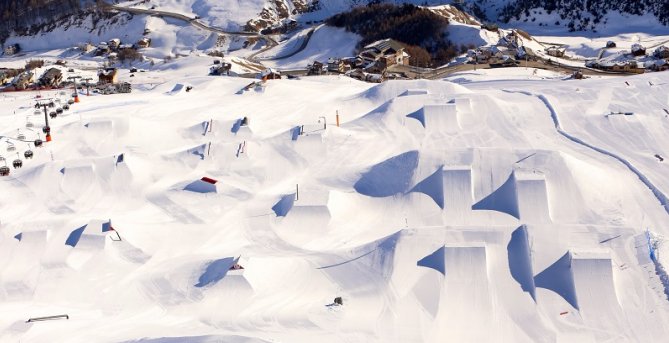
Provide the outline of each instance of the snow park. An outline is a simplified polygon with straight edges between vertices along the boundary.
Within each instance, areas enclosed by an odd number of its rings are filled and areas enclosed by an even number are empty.
[[[669,19],[660,12],[610,11],[586,23],[563,9],[548,13],[541,4],[507,20],[483,19],[507,15],[515,0],[387,1],[380,5],[346,0],[238,1],[188,0],[37,2],[20,10],[12,0],[0,1],[0,13],[18,13],[11,27],[1,29],[0,85],[0,342],[202,343],[525,342],[665,342],[669,336],[669,136]],[[407,22],[438,21],[449,39],[430,44],[453,44],[452,54],[408,42],[392,28],[375,37],[350,18],[364,17],[368,23],[400,12]]]

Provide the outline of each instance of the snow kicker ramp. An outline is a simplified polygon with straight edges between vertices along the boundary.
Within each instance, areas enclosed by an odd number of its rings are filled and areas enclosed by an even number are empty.
[[[473,203],[472,173],[471,166],[443,166],[443,181],[445,200],[445,206],[446,214],[456,222],[463,222],[471,211],[471,207]]]
[[[594,253],[582,253],[574,252],[571,260],[575,289],[581,314],[585,323],[590,326],[605,331],[603,332],[595,331],[595,335],[598,340],[609,339],[613,338],[607,332],[619,332],[620,328],[625,327],[626,323],[616,293],[611,259],[608,254]]]
[[[481,324],[492,321],[492,305],[490,297],[487,269],[486,249],[484,245],[473,245],[471,246],[448,246],[442,247],[444,260],[445,273],[439,310],[435,323],[438,333],[435,337],[451,337],[453,341],[460,342],[489,341],[491,338],[485,330],[478,330]]]
[[[426,105],[422,108],[406,116],[415,119],[419,121],[429,134],[439,132],[439,133],[443,132],[452,135],[457,133],[461,128],[460,122],[458,116],[458,112],[455,104],[438,104],[434,105]]]
[[[527,223],[550,223],[549,204],[545,178],[543,174],[538,172],[534,172],[514,170],[503,184],[491,194],[481,200],[473,206],[473,210],[491,210],[506,213]]]
[[[471,166],[441,166],[432,174],[415,185],[410,192],[419,192],[427,195],[434,200],[437,205],[442,209],[446,210],[447,214],[460,222],[464,221],[466,216],[471,210],[471,204],[473,203],[472,180]]]

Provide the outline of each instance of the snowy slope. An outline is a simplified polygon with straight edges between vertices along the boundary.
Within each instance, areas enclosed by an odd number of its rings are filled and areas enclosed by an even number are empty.
[[[148,342],[273,342],[614,341],[661,341],[668,333],[669,301],[649,255],[646,228],[662,243],[668,232],[669,166],[652,155],[669,156],[667,107],[668,73],[568,81],[547,75],[545,80],[525,74],[471,77],[468,82],[429,81],[387,82],[378,86],[340,77],[312,77],[299,80],[273,80],[244,92],[248,78],[194,76],[197,57],[188,57],[128,80],[134,82],[134,94],[82,97],[82,102],[52,121],[54,141],[34,150],[36,157],[0,180],[0,341],[133,342],[146,337]],[[33,140],[38,134],[25,128],[27,120],[39,128],[43,116],[33,114],[33,93],[6,93],[0,97],[0,153],[11,162],[17,155],[7,151],[7,140],[20,132]],[[26,323],[29,318],[68,313],[69,320]],[[669,265],[667,243],[658,245],[660,262]],[[604,116],[618,110],[635,112],[633,116]],[[214,186],[199,180],[204,176],[218,180]],[[16,143],[17,152],[23,154],[28,144]],[[343,297],[343,306],[332,305],[336,296]],[[236,262],[245,269],[230,270]]]

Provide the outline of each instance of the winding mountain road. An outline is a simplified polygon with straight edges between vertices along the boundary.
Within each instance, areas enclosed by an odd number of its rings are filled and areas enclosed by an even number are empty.
[[[254,37],[262,39],[266,42],[266,46],[248,56],[250,60],[255,61],[256,56],[278,45],[278,42],[269,36],[254,32],[238,31],[229,31],[216,27],[207,25],[199,21],[197,17],[192,18],[179,13],[150,9],[144,9],[115,5],[104,2],[104,9],[108,11],[117,11],[135,14],[139,14],[162,17],[167,17],[179,20],[184,21],[195,27],[211,32],[231,36]]]

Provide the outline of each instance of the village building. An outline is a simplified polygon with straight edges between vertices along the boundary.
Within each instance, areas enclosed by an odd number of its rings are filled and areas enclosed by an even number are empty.
[[[16,54],[20,52],[21,50],[20,45],[18,44],[13,44],[6,46],[4,49],[4,55],[8,56]]]
[[[321,75],[325,74],[326,71],[324,67],[324,64],[318,61],[314,61],[313,63],[308,65],[307,68],[307,75]]]
[[[351,68],[349,64],[348,66],[342,59],[336,58],[329,58],[328,61],[327,67],[327,71],[333,73],[344,73]]]
[[[116,84],[118,81],[118,70],[115,68],[107,68],[98,72],[98,84]]]
[[[507,47],[511,49],[515,49],[519,47],[520,46],[519,41],[519,39],[515,31],[511,31],[510,33],[503,37],[499,39],[499,40],[497,44],[499,46],[503,46]]]
[[[646,48],[641,45],[637,43],[636,43],[631,46],[631,52],[633,56],[642,56],[646,55]]]
[[[61,70],[57,68],[51,68],[42,74],[39,80],[40,86],[47,87],[59,87],[62,82],[63,78]]]
[[[518,60],[522,60],[533,61],[537,60],[538,58],[534,51],[530,48],[525,46],[521,46],[516,49],[516,53],[515,56]]]
[[[210,69],[210,75],[229,75],[232,67],[231,63],[223,62],[217,60],[214,62],[218,61],[218,63],[214,63],[214,64]]]
[[[146,37],[141,39],[136,43],[136,47],[139,49],[147,48],[150,47],[151,43],[151,39]]]
[[[365,64],[367,69],[382,71],[395,64],[408,65],[410,56],[405,50],[404,46],[399,42],[392,39],[385,39],[383,40],[379,40],[364,47],[362,52],[359,55]]]
[[[106,42],[102,42],[97,46],[96,51],[96,56],[100,56],[105,55],[111,52],[111,50],[109,46]]]
[[[35,74],[30,71],[24,71],[15,77],[13,81],[12,80],[12,85],[15,90],[24,90],[26,89],[33,83],[34,79],[34,75]]]
[[[663,45],[659,47],[654,51],[654,57],[662,59],[669,59],[669,47]]]
[[[0,84],[4,85],[10,83],[13,79],[13,78],[17,76],[21,71],[17,69],[1,68],[0,69]]]
[[[648,61],[645,65],[646,69],[648,69],[652,71],[657,71],[655,72],[669,70],[669,62],[663,59],[657,59],[659,60]]]
[[[482,64],[495,63],[503,58],[508,51],[505,47],[491,46],[483,46],[485,47],[480,47],[475,50],[468,51],[468,55],[471,63]]]
[[[76,48],[84,53],[88,53],[95,50],[96,48],[93,44],[89,43],[82,43],[84,44],[79,44]]]
[[[502,58],[490,62],[490,67],[493,68],[508,67],[512,67],[517,65],[517,61],[511,56],[507,55],[503,55]]]
[[[616,72],[635,73],[644,73],[646,69],[639,67],[637,61],[633,60],[627,60],[625,61],[607,61],[595,64],[598,69]]]
[[[268,68],[264,70],[259,74],[259,78],[263,81],[265,81],[275,79],[281,79],[281,73],[278,71],[272,68]]]
[[[113,50],[118,49],[121,44],[121,40],[117,38],[115,38],[108,41],[107,44],[109,47],[109,48]]]
[[[564,57],[566,49],[563,47],[558,47],[552,46],[547,48],[546,47],[545,51],[549,56],[556,57]]]

